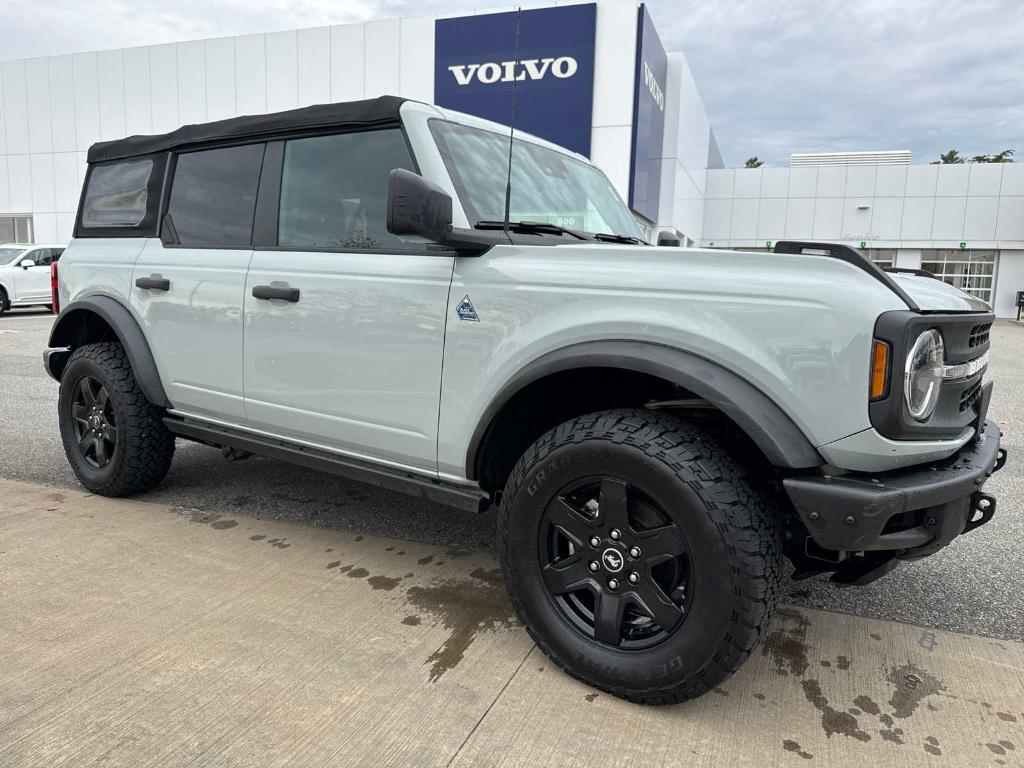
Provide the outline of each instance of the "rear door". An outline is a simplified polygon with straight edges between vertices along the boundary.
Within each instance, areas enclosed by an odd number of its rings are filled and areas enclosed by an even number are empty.
[[[245,414],[242,399],[242,295],[252,250],[252,232],[256,199],[265,146],[260,143],[179,153],[169,166],[170,187],[161,221],[160,238],[149,239],[134,265],[131,302],[151,347],[168,397],[176,410],[189,414],[241,421]]]
[[[63,250],[62,248],[36,248],[25,253],[14,265],[15,301],[21,302],[43,300],[49,303],[50,299],[50,266],[53,261],[58,259]],[[22,266],[22,261],[31,260],[34,264],[27,268]]]
[[[262,429],[360,457],[370,457],[427,470],[436,469],[436,437],[447,300],[455,256],[403,241],[385,231],[388,174],[395,168],[415,169],[402,129],[393,128],[291,139],[267,148],[279,170],[268,163],[263,176],[275,180],[273,193],[261,194],[257,230],[266,223],[265,246],[258,239],[245,290],[245,406],[249,420]]]

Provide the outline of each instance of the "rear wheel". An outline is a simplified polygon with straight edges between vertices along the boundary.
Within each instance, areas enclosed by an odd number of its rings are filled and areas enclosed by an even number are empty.
[[[696,697],[720,684],[743,664],[764,633],[778,594],[781,566],[781,541],[768,500],[752,488],[742,467],[703,430],[667,415],[632,409],[591,415],[565,423],[540,438],[522,457],[510,477],[499,515],[499,555],[506,582],[519,615],[538,645],[562,668],[596,687],[625,698],[647,703],[669,703]]]
[[[174,438],[162,422],[164,410],[149,402],[137,384],[126,354],[121,344],[109,342],[85,345],[74,351],[62,375],[58,406],[62,441],[70,464],[80,482],[93,493],[110,496],[122,496],[153,489],[168,472],[174,450]]]

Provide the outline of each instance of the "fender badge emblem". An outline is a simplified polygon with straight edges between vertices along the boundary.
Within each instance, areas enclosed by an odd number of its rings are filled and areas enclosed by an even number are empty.
[[[457,306],[457,312],[461,320],[468,321],[479,321],[479,317],[467,293]]]

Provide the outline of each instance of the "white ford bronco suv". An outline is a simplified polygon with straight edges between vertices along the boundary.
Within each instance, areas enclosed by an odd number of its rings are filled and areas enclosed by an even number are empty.
[[[996,506],[981,484],[1006,461],[998,427],[985,419],[992,384],[984,382],[992,316],[986,304],[926,274],[889,274],[846,246],[780,242],[771,254],[651,246],[604,174],[578,155],[498,125],[417,102],[384,97],[182,127],[165,135],[139,136],[93,145],[73,238],[58,266],[53,301],[59,311],[45,355],[46,370],[60,382],[59,425],[68,460],[84,487],[115,497],[152,489],[169,469],[176,438],[282,459],[473,510],[497,508],[499,561],[514,607],[536,643],[564,670],[602,689],[638,702],[673,702],[703,694],[736,671],[762,638],[779,593],[785,557],[799,578],[829,572],[837,583],[866,583],[905,561],[929,555],[991,518]]]

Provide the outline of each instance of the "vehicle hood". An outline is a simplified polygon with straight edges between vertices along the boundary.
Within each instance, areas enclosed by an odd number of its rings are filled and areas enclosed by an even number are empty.
[[[890,277],[907,293],[922,310],[991,312],[991,307],[982,300],[938,279],[910,274],[890,273]]]

